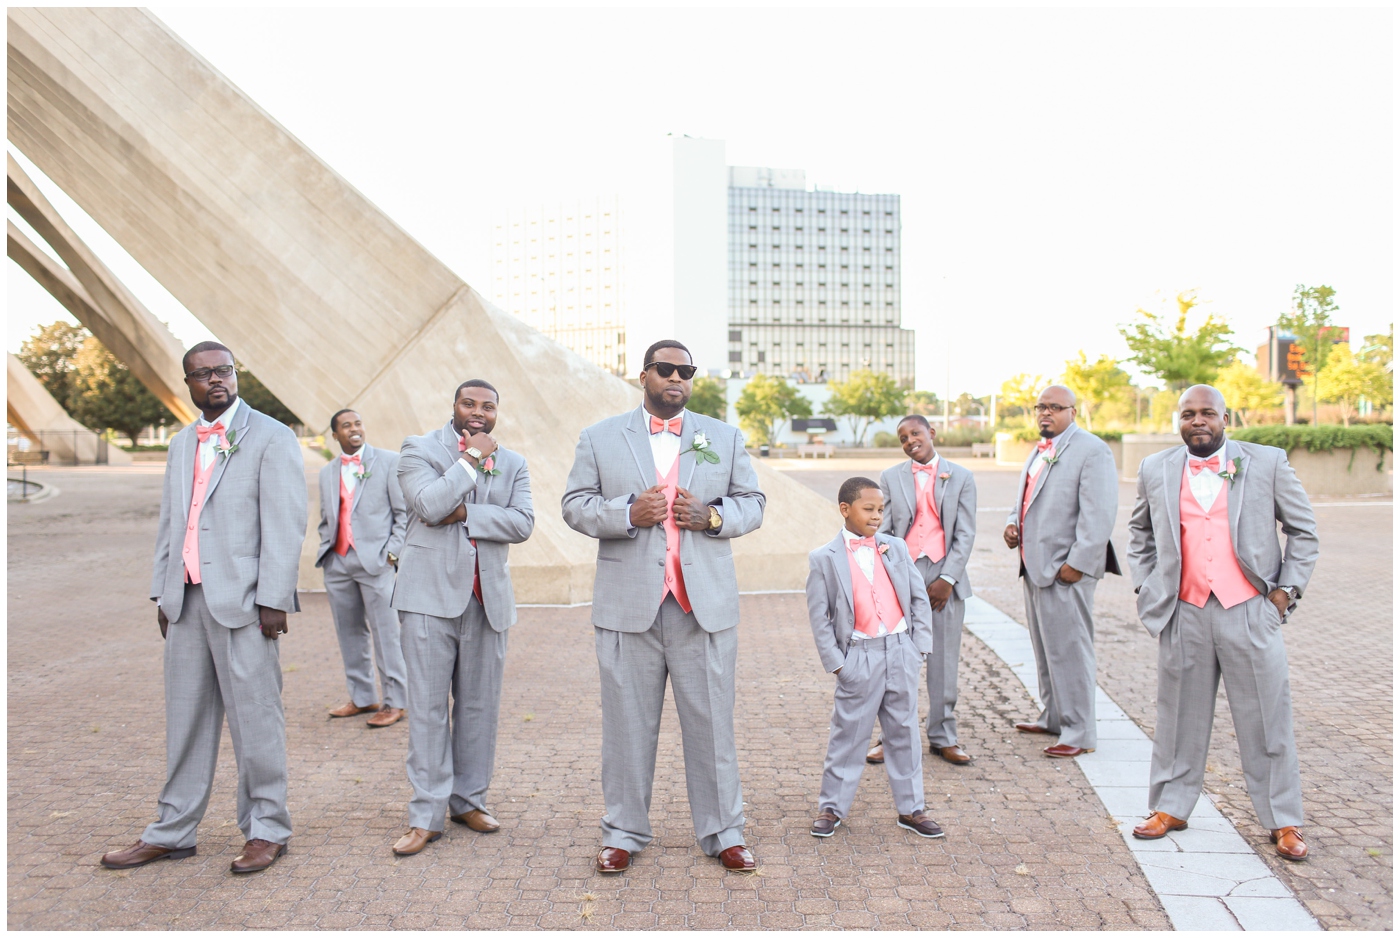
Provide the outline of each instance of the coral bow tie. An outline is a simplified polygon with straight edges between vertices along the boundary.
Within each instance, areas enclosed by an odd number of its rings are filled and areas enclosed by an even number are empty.
[[[665,431],[680,436],[682,425],[682,418],[679,416],[664,420],[655,416],[651,416],[650,423],[650,433],[654,434]]]
[[[848,540],[848,549],[853,551],[858,548],[863,547],[868,547],[873,549],[875,546],[875,539],[872,537],[857,538]]]
[[[341,460],[342,464],[348,464],[352,462],[358,466],[361,465],[361,460],[359,454],[352,455],[342,455]]]
[[[1208,459],[1203,460],[1194,458],[1189,459],[1189,465],[1190,471],[1193,476],[1199,474],[1202,469],[1205,468],[1213,472],[1218,472],[1220,464],[1218,456],[1213,456]]]
[[[205,442],[213,435],[217,435],[222,442],[227,442],[224,425],[220,422],[208,426],[196,425],[196,431],[198,439],[201,444]]]
[[[927,473],[932,473],[936,467],[932,463],[928,464],[920,464],[916,462],[913,465],[913,471],[916,473],[922,472]]]
[[[1054,446],[1054,440],[1043,439],[1037,443],[1037,451],[1043,453]]]

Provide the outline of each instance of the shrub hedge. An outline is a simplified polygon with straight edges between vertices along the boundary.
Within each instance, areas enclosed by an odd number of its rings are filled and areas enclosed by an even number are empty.
[[[1228,435],[1235,440],[1273,446],[1289,451],[1300,447],[1312,452],[1329,452],[1339,449],[1351,449],[1355,459],[1355,451],[1362,448],[1370,448],[1380,456],[1376,471],[1383,469],[1385,451],[1393,451],[1393,426],[1386,424],[1369,424],[1349,427],[1323,424],[1319,425],[1269,425],[1229,430]]]

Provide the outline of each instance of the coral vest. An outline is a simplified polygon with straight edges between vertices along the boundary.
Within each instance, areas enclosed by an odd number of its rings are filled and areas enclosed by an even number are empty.
[[[893,632],[904,615],[895,590],[876,546],[873,582],[869,582],[856,559],[854,550],[848,545],[846,550],[851,577],[855,625],[855,629],[867,635],[876,636],[880,634],[880,624],[884,624],[886,633]]]
[[[946,555],[945,534],[938,511],[935,496],[936,476],[930,471],[927,483],[921,490],[918,484],[918,474],[915,470],[915,516],[913,524],[905,539],[912,560],[923,554],[934,563],[942,561]]]
[[[673,595],[684,612],[689,613],[693,610],[686,591],[683,578],[680,555],[680,533],[672,511],[677,492],[679,456],[676,457],[666,475],[657,470],[658,483],[664,486],[667,508],[667,513],[663,524],[666,540],[665,581],[661,599],[663,603],[667,595]]]
[[[348,490],[342,474],[340,478],[340,505],[338,517],[337,534],[334,551],[342,557],[346,556],[349,550],[354,547],[351,519],[353,504],[353,494]]]
[[[207,500],[207,493],[214,469],[222,458],[229,457],[216,454],[207,467],[200,469],[199,445],[196,441],[192,498],[187,515],[187,527],[183,547],[183,558],[186,574],[186,583],[201,584],[199,545],[199,523],[202,510]],[[224,446],[228,446],[222,423],[215,423],[215,429],[208,435],[217,435]]]
[[[1203,510],[1189,487],[1189,467],[1183,473],[1179,497],[1179,503],[1182,563],[1179,596],[1182,601],[1203,608],[1213,592],[1223,607],[1228,609],[1258,594],[1258,590],[1247,580],[1237,561],[1230,534],[1228,501],[1230,488],[1228,481],[1222,486],[1208,513]]]

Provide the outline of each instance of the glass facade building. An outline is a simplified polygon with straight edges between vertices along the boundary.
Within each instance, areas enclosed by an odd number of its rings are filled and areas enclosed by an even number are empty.
[[[898,195],[808,191],[801,172],[731,166],[729,196],[728,361],[735,374],[769,373],[807,382],[845,380],[852,371],[868,369],[889,374],[903,387],[913,388],[915,376],[914,331],[901,328],[900,200]]]

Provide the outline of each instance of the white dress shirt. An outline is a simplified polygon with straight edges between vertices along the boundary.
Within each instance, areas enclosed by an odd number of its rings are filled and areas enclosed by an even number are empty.
[[[874,585],[876,554],[875,548],[864,546],[858,547],[852,552],[848,544],[852,541],[860,538],[843,526],[842,533],[849,554],[854,553],[857,564],[869,584]],[[864,640],[907,631],[907,620],[902,616],[894,629],[887,629],[883,622],[878,625],[879,633],[873,637],[855,629],[852,634],[853,640]]]
[[[1226,480],[1217,473],[1226,470],[1225,445],[1223,444],[1212,456],[1219,460],[1219,468],[1215,471],[1205,468],[1193,474],[1190,468],[1191,459],[1197,458],[1189,453],[1185,470],[1187,483],[1193,495],[1204,512],[1208,513]]]
[[[660,476],[666,476],[678,458],[681,447],[681,439],[680,434],[663,431],[649,435],[651,449],[656,469]],[[673,419],[683,419],[683,412]],[[649,427],[651,416],[648,412],[647,417]]]
[[[353,496],[358,480],[355,474],[364,472],[363,463],[359,464],[345,460],[342,455],[340,470],[341,481],[347,493]],[[363,446],[354,454],[348,454],[352,456],[359,455],[363,461]]]
[[[936,451],[927,465],[932,467],[931,472],[913,472],[917,486],[920,492],[926,489],[934,477],[938,474],[939,457]],[[951,585],[956,585],[956,579],[946,574],[941,574],[939,578],[946,581]],[[921,551],[920,556],[925,556]]]
[[[198,444],[197,455],[199,471],[204,471],[215,459],[217,455],[216,447],[222,444],[217,435],[211,434],[206,440]],[[234,402],[212,422],[207,420],[201,415],[197,421],[197,425],[208,427],[216,423],[223,424],[225,440],[233,425],[233,420],[242,404],[241,398],[235,398]],[[236,445],[236,440],[229,441],[229,446]]]

